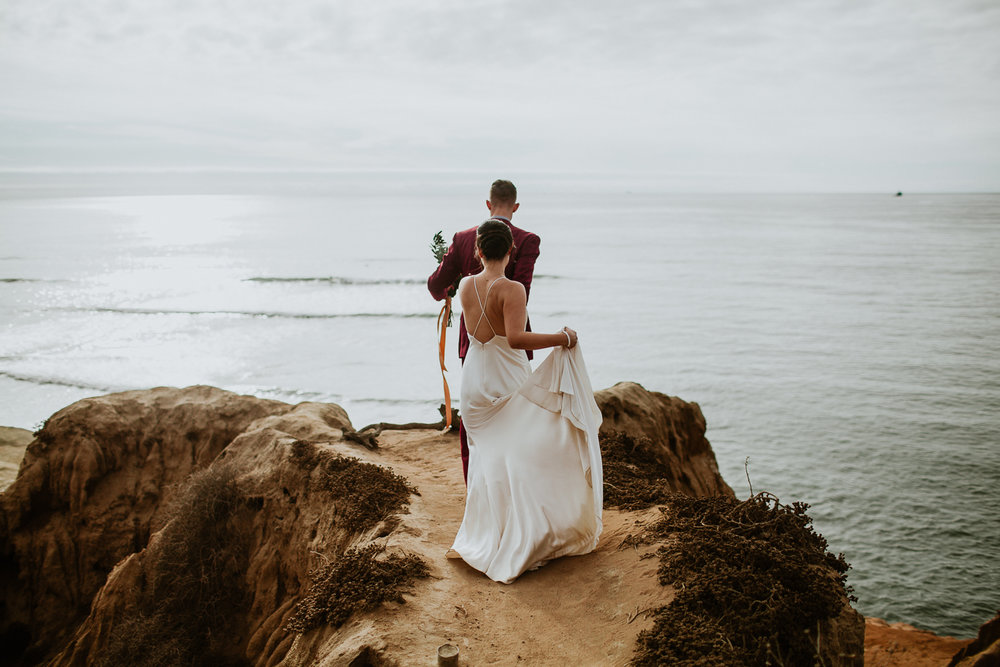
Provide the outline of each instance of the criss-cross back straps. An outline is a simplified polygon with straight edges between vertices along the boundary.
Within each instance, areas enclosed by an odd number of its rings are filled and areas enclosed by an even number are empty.
[[[484,298],[480,298],[477,286],[474,277],[473,280],[473,287],[481,308],[481,315],[475,327],[471,333],[472,337],[476,337],[475,335],[482,320],[485,316],[487,323],[495,337],[497,335],[485,311],[485,307],[484,300],[488,301],[489,294],[492,287],[500,278],[498,278],[491,282]]]

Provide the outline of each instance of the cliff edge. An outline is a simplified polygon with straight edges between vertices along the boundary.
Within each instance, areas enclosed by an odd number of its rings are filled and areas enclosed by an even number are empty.
[[[706,421],[698,404],[657,392],[650,392],[635,382],[620,382],[609,388],[595,392],[595,398],[602,413],[603,421],[599,431],[603,435],[618,431],[648,438],[651,446],[649,450],[662,464],[666,482],[671,490],[696,496],[726,495],[733,496],[733,491],[721,476],[715,455],[706,437]]]
[[[458,647],[462,664],[624,664],[633,658],[640,633],[651,634],[660,622],[657,613],[676,598],[675,586],[660,584],[658,552],[663,539],[638,537],[659,524],[670,511],[606,509],[601,543],[594,553],[555,561],[507,586],[496,584],[461,562],[443,558],[463,516],[464,493],[456,434],[429,430],[385,431],[372,452],[343,437],[352,424],[340,406],[307,402],[294,406],[199,386],[120,393],[81,401],[53,415],[28,447],[17,481],[0,496],[0,649],[12,664],[92,665],[145,664],[366,665],[435,664],[437,647],[448,642]],[[626,382],[596,394],[605,420],[604,434],[627,433],[659,466],[647,475],[664,490],[741,506],[719,474],[698,406]],[[859,665],[864,624],[842,596],[830,633],[842,640],[826,663]],[[835,575],[819,566],[814,576],[824,581]]]

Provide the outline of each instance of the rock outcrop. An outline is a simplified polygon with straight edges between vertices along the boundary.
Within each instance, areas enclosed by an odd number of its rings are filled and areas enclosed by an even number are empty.
[[[715,455],[706,437],[706,422],[698,404],[656,392],[650,392],[635,382],[620,382],[610,388],[595,392],[595,398],[603,417],[601,432],[623,431],[633,435],[642,435],[650,438],[654,454],[664,465],[671,490],[695,496],[735,495],[720,474]]]
[[[977,637],[970,643],[956,654],[948,664],[948,667],[1000,667],[1000,613],[995,617],[980,627]]]
[[[333,404],[303,403],[251,422],[205,472],[209,485],[220,483],[211,479],[232,475],[239,486],[233,520],[225,528],[218,545],[207,544],[203,535],[193,535],[203,549],[216,549],[221,557],[238,559],[245,574],[238,583],[245,595],[234,611],[240,618],[239,628],[225,628],[234,635],[227,641],[230,659],[250,658],[254,664],[277,664],[283,658],[295,636],[284,628],[318,558],[335,558],[359,536],[342,526],[353,502],[364,502],[364,497],[333,497],[324,486],[318,461],[303,458],[303,450],[317,448],[316,441],[338,454],[353,456],[360,454],[358,445],[340,445],[344,430],[351,427],[345,411]],[[114,569],[92,605],[90,613],[52,665],[91,665],[115,640],[115,624],[143,609],[143,596],[154,593],[148,584],[163,567],[167,527],[144,549],[127,557]],[[175,618],[157,621],[169,625]],[[139,634],[148,632],[148,628],[136,628]],[[205,493],[217,493],[210,485]],[[110,646],[120,654],[121,646]]]
[[[890,623],[878,618],[870,617],[865,619],[865,667],[942,667],[959,650],[969,644],[969,640],[957,639],[953,637],[940,636],[904,623]]]
[[[23,652],[28,663],[44,655],[54,646],[60,645],[87,614],[92,600],[118,562],[145,547],[151,535],[164,526],[163,511],[179,485],[194,471],[210,464],[232,440],[258,418],[288,412],[292,407],[279,402],[237,395],[210,387],[194,387],[183,390],[168,388],[129,392],[79,401],[52,416],[27,449],[16,481],[0,497],[0,596],[4,604],[0,632],[7,654]]]
[[[468,664],[619,664],[630,659],[639,632],[652,627],[652,611],[672,600],[672,588],[658,584],[655,545],[618,549],[640,525],[654,521],[659,512],[605,510],[605,529],[597,552],[554,562],[506,587],[493,583],[463,563],[443,558],[461,520],[464,494],[456,434],[431,431],[383,432],[378,451],[368,450],[343,438],[352,425],[341,407],[306,402],[295,406],[202,387],[121,393],[82,401],[54,414],[29,447],[17,481],[0,498],[0,650],[10,663],[68,665],[129,664],[155,647],[162,665],[194,651],[215,664],[316,665],[430,663],[439,644],[455,643]],[[699,407],[625,383],[597,393],[607,429],[650,436],[679,490],[702,495],[732,495],[718,473]],[[310,576],[353,548],[373,545],[388,555],[416,555],[428,565],[430,577],[413,583],[404,599],[351,617],[341,626],[326,625],[297,633],[291,620],[313,582]],[[852,637],[854,618],[846,618],[838,636]],[[188,634],[211,635],[196,647]]]
[[[0,426],[0,492],[4,491],[15,479],[26,448],[33,439],[33,432],[23,429]]]

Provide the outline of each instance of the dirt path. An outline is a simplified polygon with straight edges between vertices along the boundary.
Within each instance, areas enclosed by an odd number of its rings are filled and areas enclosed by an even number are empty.
[[[557,560],[509,585],[497,584],[461,561],[444,558],[462,519],[464,492],[457,436],[427,431],[384,433],[380,438],[381,450],[366,457],[405,476],[420,490],[400,528],[388,538],[388,546],[418,553],[429,563],[433,577],[417,585],[416,592],[405,605],[389,605],[374,614],[349,622],[326,639],[324,650],[315,651],[322,665],[347,664],[366,647],[405,665],[437,665],[437,647],[447,642],[459,646],[462,665],[623,665],[632,657],[637,633],[652,624],[643,611],[669,602],[670,590],[659,585],[656,578],[657,559],[641,557],[643,552],[633,548],[617,549],[624,538],[656,513],[604,511],[604,529],[598,549],[593,554]]]

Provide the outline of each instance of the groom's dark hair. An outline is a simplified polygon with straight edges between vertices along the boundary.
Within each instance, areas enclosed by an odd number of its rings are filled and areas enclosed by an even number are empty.
[[[490,201],[495,204],[511,204],[516,203],[517,197],[517,192],[516,188],[512,182],[508,180],[498,179],[492,183],[490,191]]]
[[[478,227],[476,243],[483,257],[490,261],[502,259],[510,250],[513,244],[512,232],[505,222],[495,219],[488,219]]]

